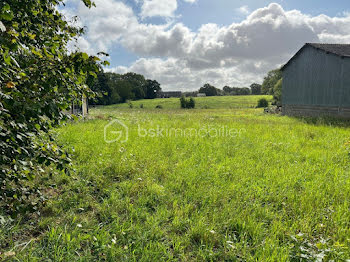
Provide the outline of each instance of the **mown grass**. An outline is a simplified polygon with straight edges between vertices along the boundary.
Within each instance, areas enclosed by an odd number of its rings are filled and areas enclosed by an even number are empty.
[[[76,171],[70,176],[64,175],[40,179],[43,185],[51,185],[47,193],[51,196],[40,217],[16,224],[10,223],[1,227],[0,240],[3,244],[3,252],[12,250],[16,255],[7,257],[14,261],[313,261],[317,259],[343,261],[350,258],[350,210],[349,149],[347,144],[350,128],[347,122],[319,119],[302,119],[263,114],[261,109],[232,109],[228,108],[184,110],[178,109],[161,110],[147,109],[147,104],[145,109],[132,109],[117,107],[99,108],[92,111],[91,120],[72,123],[58,130],[60,142],[75,148],[74,159]],[[139,137],[139,128],[146,130],[160,128],[178,130],[222,128],[235,131],[232,136],[211,134],[207,135],[165,135],[157,137]],[[103,127],[113,119],[119,119],[129,127],[129,140],[125,143],[105,144]],[[231,106],[237,98],[231,98]]]

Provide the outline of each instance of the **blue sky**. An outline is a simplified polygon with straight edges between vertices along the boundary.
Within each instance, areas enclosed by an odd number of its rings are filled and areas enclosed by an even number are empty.
[[[349,1],[342,0],[334,1],[330,1],[320,0],[316,1],[304,0],[286,0],[282,1],[254,0],[203,0],[191,5],[181,2],[178,14],[182,15],[181,19],[185,24],[194,29],[199,28],[202,24],[209,23],[216,23],[226,25],[236,22],[242,21],[245,17],[244,15],[240,15],[235,12],[236,9],[246,5],[251,11],[267,6],[271,3],[280,3],[285,10],[297,9],[304,13],[312,15],[326,14],[330,16],[335,16],[342,13],[347,10],[349,10]]]
[[[266,72],[283,64],[306,42],[348,43],[350,39],[350,18],[348,4],[345,0],[332,1],[282,0],[271,1],[263,0],[124,0],[95,0],[97,7],[90,10],[85,9],[77,0],[68,0],[64,10],[69,16],[78,15],[81,19],[80,24],[88,28],[86,36],[79,40],[78,46],[84,51],[90,52],[105,51],[109,53],[111,65],[107,70],[120,73],[131,71],[144,74],[146,77],[158,80],[166,90],[194,90],[206,82],[210,82],[216,85],[246,86],[253,82],[261,81]]]
[[[250,11],[267,6],[271,3],[279,3],[286,10],[291,10],[295,9],[307,14],[314,16],[325,14],[329,16],[341,16],[345,13],[350,11],[349,2],[344,0],[330,1],[321,0],[317,1],[303,0],[281,0],[277,1],[263,0],[199,0],[195,3],[178,2],[178,7],[175,20],[184,24],[194,31],[198,30],[203,24],[214,23],[221,25],[229,25],[234,22],[240,22],[245,19],[246,15],[236,11],[241,7],[246,5]],[[130,65],[139,57],[118,44],[110,52],[113,59],[111,61],[112,66],[125,65]],[[164,23],[167,19],[163,17],[152,18],[143,20],[148,23],[160,24]],[[125,0],[123,2],[131,6],[136,12],[140,12],[140,5],[136,4],[134,0]]]

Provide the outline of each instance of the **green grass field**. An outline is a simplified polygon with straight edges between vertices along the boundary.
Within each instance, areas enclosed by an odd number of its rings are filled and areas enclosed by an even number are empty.
[[[221,97],[196,99],[198,109],[190,110],[179,109],[178,99],[153,100],[133,102],[135,108],[131,109],[126,105],[100,107],[91,111],[90,120],[72,123],[57,130],[59,140],[67,146],[75,149],[73,156],[75,171],[71,176],[57,175],[52,178],[44,177],[40,180],[50,198],[38,218],[34,216],[19,223],[2,224],[0,228],[0,257],[15,261],[345,261],[350,258],[350,179],[349,150],[350,124],[346,122],[323,119],[304,119],[264,114],[262,109],[254,109],[258,97]],[[104,143],[104,127],[114,119],[121,121],[128,127],[128,140],[124,143]],[[154,109],[159,103],[165,109]],[[138,108],[142,102],[145,108]]]
[[[195,98],[196,104],[196,109],[219,109],[254,108],[257,106],[257,101],[261,98],[267,98],[268,100],[272,100],[272,96],[237,96],[233,97],[227,96],[220,96],[218,97],[203,97]],[[179,98],[170,98],[168,99],[160,99],[146,100],[132,101],[133,108],[140,108],[140,105],[143,105],[144,109],[155,109],[158,104],[164,109],[179,109]],[[112,110],[130,107],[128,103],[124,103],[122,104],[114,105],[102,108],[104,111],[108,110]]]

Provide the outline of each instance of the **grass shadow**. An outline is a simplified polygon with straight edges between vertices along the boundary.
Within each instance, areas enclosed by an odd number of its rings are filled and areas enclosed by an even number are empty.
[[[345,128],[350,127],[350,119],[337,117],[333,116],[320,116],[316,117],[308,116],[291,116],[291,118],[295,119],[303,123],[316,126],[326,126],[343,127]]]

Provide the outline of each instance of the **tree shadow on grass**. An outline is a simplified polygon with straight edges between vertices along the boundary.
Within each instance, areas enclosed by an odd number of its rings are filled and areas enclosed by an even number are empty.
[[[317,117],[305,116],[292,116],[292,118],[304,123],[311,125],[320,126],[341,127],[346,128],[350,127],[350,119],[348,118],[343,118],[331,116],[321,116]]]

